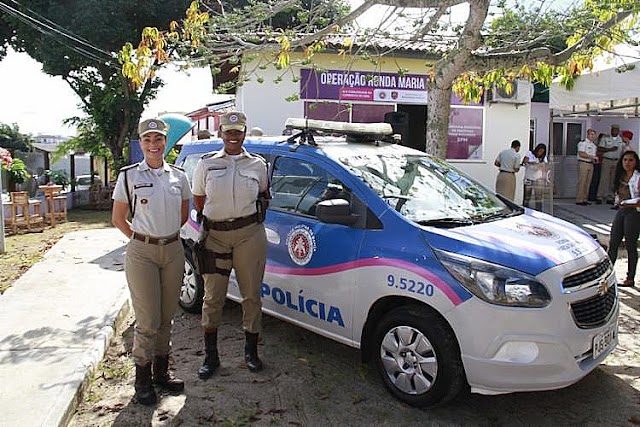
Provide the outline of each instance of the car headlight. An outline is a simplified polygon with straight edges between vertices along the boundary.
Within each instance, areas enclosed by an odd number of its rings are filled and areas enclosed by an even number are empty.
[[[534,277],[520,271],[474,258],[438,250],[434,250],[437,257],[450,274],[472,293],[483,300],[498,305],[520,307],[545,307],[550,303],[551,297],[546,287]]]

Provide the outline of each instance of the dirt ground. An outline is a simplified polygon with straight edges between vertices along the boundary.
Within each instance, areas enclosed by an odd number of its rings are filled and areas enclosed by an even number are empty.
[[[199,316],[179,311],[175,320],[173,346],[173,364],[177,374],[186,381],[185,393],[177,396],[163,395],[157,407],[147,408],[132,402],[134,371],[130,356],[133,317],[128,318],[122,331],[118,332],[71,422],[70,426],[244,426],[291,425],[295,426],[356,425],[452,425],[509,426],[514,425],[631,426],[640,424],[640,290],[621,289],[620,343],[617,349],[601,366],[575,385],[556,391],[489,396],[464,393],[447,406],[435,409],[416,409],[395,400],[385,389],[372,367],[361,363],[359,351],[337,343],[268,316],[264,316],[264,341],[259,350],[266,369],[258,374],[250,373],[243,365],[243,338],[240,306],[231,302],[227,304],[219,338],[222,366],[210,380],[199,380],[196,373],[204,357]]]

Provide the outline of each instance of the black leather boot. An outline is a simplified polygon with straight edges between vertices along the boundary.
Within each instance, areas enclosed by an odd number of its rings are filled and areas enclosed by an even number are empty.
[[[245,361],[248,368],[251,372],[258,372],[263,369],[263,365],[260,359],[258,358],[257,349],[259,334],[257,333],[252,333],[245,331],[246,342],[245,345]]]
[[[217,349],[217,329],[211,332],[205,332],[204,340],[205,344],[205,350],[206,356],[203,365],[199,368],[198,373],[199,378],[205,380],[211,377],[216,370],[220,366],[220,362]]]
[[[182,392],[184,389],[184,381],[175,377],[173,372],[169,371],[169,355],[163,356],[155,356],[153,364],[153,383],[170,392]]]
[[[135,392],[134,399],[140,404],[149,406],[155,404],[157,401],[157,397],[152,382],[152,367],[151,363],[148,363],[144,366],[136,364]]]

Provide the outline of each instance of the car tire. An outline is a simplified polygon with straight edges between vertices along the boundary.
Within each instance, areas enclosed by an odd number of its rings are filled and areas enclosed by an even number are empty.
[[[185,311],[192,313],[201,313],[204,294],[204,281],[201,275],[196,272],[191,260],[187,257],[185,257],[185,269],[183,277],[182,286],[180,295],[179,304]]]
[[[450,401],[466,386],[466,381],[458,344],[456,339],[448,324],[436,313],[426,307],[414,306],[405,306],[394,309],[384,316],[375,331],[372,349],[375,366],[388,390],[398,399],[414,407],[438,406]]]

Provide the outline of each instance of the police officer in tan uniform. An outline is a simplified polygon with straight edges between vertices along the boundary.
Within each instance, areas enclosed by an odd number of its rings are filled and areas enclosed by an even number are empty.
[[[264,201],[269,195],[266,163],[263,159],[247,152],[243,147],[246,131],[246,116],[241,112],[229,112],[220,117],[220,134],[225,147],[221,150],[204,155],[196,166],[193,177],[194,204],[197,211],[202,213],[204,229],[208,231],[205,247],[215,254],[215,273],[204,275],[205,291],[202,313],[206,358],[198,373],[201,379],[208,379],[220,364],[217,348],[217,330],[220,324],[228,285],[230,270],[234,269],[242,299],[243,319],[246,340],[245,349],[245,361],[250,371],[256,372],[262,369],[262,363],[258,357],[257,344],[261,326],[261,288],[266,260],[267,243],[262,214],[266,208]]]
[[[156,404],[157,398],[153,384],[169,391],[180,392],[184,389],[184,382],[174,377],[168,369],[168,360],[171,347],[170,338],[173,319],[178,304],[184,270],[184,252],[179,237],[179,229],[187,220],[191,191],[184,170],[164,162],[164,152],[168,127],[161,119],[148,119],[139,124],[140,145],[145,159],[139,163],[121,169],[113,195],[112,223],[129,238],[125,259],[125,271],[136,319],[132,354],[136,367],[135,394],[134,399],[145,405]]]

